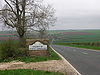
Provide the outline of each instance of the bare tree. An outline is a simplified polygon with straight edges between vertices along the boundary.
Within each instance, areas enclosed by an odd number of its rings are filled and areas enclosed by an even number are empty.
[[[40,34],[39,36],[41,39],[48,38],[47,34],[50,26],[53,26],[54,23],[55,23],[56,20],[56,18],[54,14],[55,12],[54,8],[51,7],[51,5],[48,5],[43,7],[42,6],[40,6],[41,7],[41,11],[38,11],[39,13],[37,17],[38,17],[38,21],[40,22],[38,24],[34,26],[34,28],[30,28],[40,33]],[[34,29],[35,28],[35,29]]]
[[[28,29],[31,29],[35,27],[36,28],[41,31],[42,29],[42,31],[46,30],[46,29],[51,22],[54,22],[50,20],[54,20],[50,18],[54,17],[53,16],[53,13],[50,6],[47,6],[47,8],[44,4],[43,6],[42,0],[4,0],[6,4],[4,6],[2,9],[1,11],[0,9],[0,15],[3,22],[5,26],[12,28],[14,28],[17,32],[19,36],[21,47],[23,46],[24,48],[25,44],[25,37],[26,39],[25,35]]]

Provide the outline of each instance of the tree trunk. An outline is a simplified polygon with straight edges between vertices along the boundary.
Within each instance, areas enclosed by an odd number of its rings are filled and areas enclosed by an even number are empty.
[[[18,38],[20,39],[20,43],[19,41],[20,45],[19,43],[20,46],[18,47],[23,48],[27,47],[26,46],[26,39],[27,38],[23,37]]]

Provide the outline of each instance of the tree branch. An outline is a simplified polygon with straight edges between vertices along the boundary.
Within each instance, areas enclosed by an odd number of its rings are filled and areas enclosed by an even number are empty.
[[[6,0],[5,1],[9,6],[14,14],[17,15],[15,11],[13,9],[9,2]]]

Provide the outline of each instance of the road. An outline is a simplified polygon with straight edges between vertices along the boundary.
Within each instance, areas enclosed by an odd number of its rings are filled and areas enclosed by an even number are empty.
[[[100,75],[100,51],[94,51],[86,49],[75,48],[69,47],[58,45],[53,45],[52,47],[66,59],[71,63],[74,67],[75,68],[83,75]]]

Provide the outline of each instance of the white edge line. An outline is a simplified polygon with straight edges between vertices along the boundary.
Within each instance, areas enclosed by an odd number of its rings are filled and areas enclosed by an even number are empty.
[[[60,54],[53,48],[50,46],[54,52],[55,52],[66,62],[71,66],[78,75],[81,75],[70,63]]]

